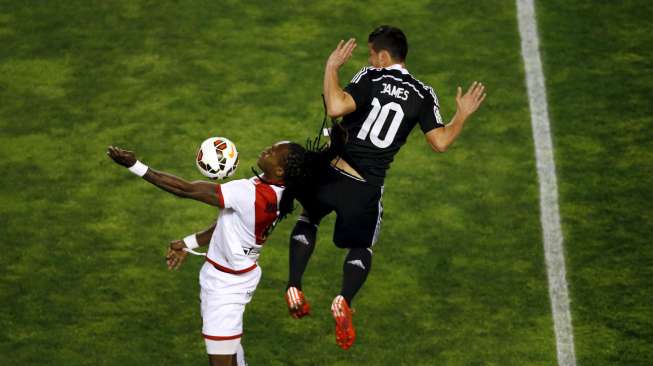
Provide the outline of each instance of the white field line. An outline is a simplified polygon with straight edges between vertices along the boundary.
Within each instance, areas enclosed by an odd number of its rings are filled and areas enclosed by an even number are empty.
[[[559,366],[575,366],[576,362],[573,338],[563,245],[563,238],[561,228],[558,201],[558,193],[545,87],[544,78],[539,50],[539,42],[535,17],[534,0],[516,0],[522,55],[524,60],[531,118],[535,148],[537,170],[540,187],[540,200],[541,222],[543,233],[544,248],[549,290],[555,331],[557,351],[557,358]]]

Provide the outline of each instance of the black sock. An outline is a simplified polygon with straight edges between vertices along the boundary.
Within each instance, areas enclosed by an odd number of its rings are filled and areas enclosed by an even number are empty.
[[[317,226],[307,222],[302,221],[298,221],[295,226],[291,234],[289,249],[289,274],[288,287],[293,286],[301,290],[301,281],[302,277],[315,246],[317,231]]]
[[[347,301],[350,306],[354,297],[366,280],[368,274],[371,269],[372,259],[372,251],[368,248],[351,248],[347,256],[343,265],[343,278],[341,294]]]

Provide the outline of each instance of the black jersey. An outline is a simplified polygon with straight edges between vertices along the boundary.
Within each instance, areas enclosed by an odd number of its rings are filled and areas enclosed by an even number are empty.
[[[356,104],[356,110],[343,118],[342,124],[348,132],[349,137],[343,151],[342,156],[346,161],[361,173],[368,182],[377,185],[382,185],[387,171],[396,154],[405,142],[410,132],[418,122],[424,133],[444,126],[439,111],[439,102],[432,88],[411,76],[407,70],[397,65],[386,68],[365,67],[358,72],[344,90],[351,95]]]

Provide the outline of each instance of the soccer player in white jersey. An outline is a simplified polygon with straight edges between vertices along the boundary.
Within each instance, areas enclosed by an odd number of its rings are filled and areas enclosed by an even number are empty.
[[[324,168],[313,190],[296,197],[305,209],[290,236],[290,266],[286,299],[291,315],[299,319],[311,311],[302,290],[302,277],[314,248],[319,224],[322,218],[332,212],[337,214],[333,238],[335,245],[348,251],[343,266],[342,288],[332,303],[332,314],[335,319],[336,343],[345,350],[353,345],[356,335],[352,321],[351,303],[354,297],[363,285],[372,266],[373,247],[379,236],[383,212],[382,199],[385,176],[394,158],[415,126],[419,124],[429,146],[437,152],[444,152],[459,135],[466,120],[478,109],[485,97],[484,86],[476,81],[463,96],[460,86],[456,98],[457,112],[446,126],[441,117],[439,101],[433,89],[412,76],[406,68],[408,45],[405,35],[399,28],[381,25],[368,36],[369,66],[361,69],[344,88],[340,87],[338,72],[341,66],[347,62],[356,46],[355,40],[341,41],[328,58],[325,69],[323,88],[327,113],[332,118],[343,118],[338,125],[346,131],[347,140],[329,165]]]
[[[221,211],[215,224],[203,231],[172,242],[167,255],[167,264],[170,270],[178,268],[186,257],[188,251],[200,246],[209,246],[204,264],[200,272],[202,330],[211,366],[245,366],[244,353],[240,341],[243,331],[242,323],[245,306],[251,299],[261,277],[261,270],[257,262],[263,244],[279,219],[292,210],[292,197],[286,198],[281,197],[286,185],[292,186],[302,184],[305,149],[296,143],[280,142],[264,150],[256,163],[263,173],[250,179],[235,180],[222,184],[200,181],[190,182],[166,173],[152,169],[137,160],[134,153],[115,147],[109,147],[107,153],[113,160],[157,187],[183,198],[188,198],[219,207]]]

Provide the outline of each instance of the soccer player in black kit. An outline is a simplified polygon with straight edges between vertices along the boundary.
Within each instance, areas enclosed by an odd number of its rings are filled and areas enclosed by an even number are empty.
[[[339,86],[338,69],[347,62],[356,46],[355,38],[340,42],[327,61],[324,78],[324,95],[328,115],[333,118],[343,117],[340,123],[346,132],[347,140],[329,166],[325,166],[314,187],[306,194],[297,197],[304,210],[291,234],[290,245],[290,269],[286,300],[292,317],[300,318],[310,313],[310,307],[303,294],[301,280],[315,245],[318,226],[323,217],[334,210],[337,215],[333,239],[336,246],[349,250],[343,265],[343,280],[340,294],[334,298],[331,309],[336,323],[336,342],[343,350],[350,348],[355,339],[350,306],[353,298],[365,281],[371,268],[374,245],[378,238],[383,210],[381,202],[386,171],[411,131],[418,123],[433,151],[444,152],[457,137],[468,117],[475,112],[485,98],[484,85],[475,81],[463,96],[460,86],[456,95],[457,111],[451,121],[445,125],[440,115],[440,104],[432,88],[416,79],[406,70],[405,61],[408,49],[406,37],[400,29],[389,26],[380,26],[368,36],[369,66],[361,69],[344,89]]]

